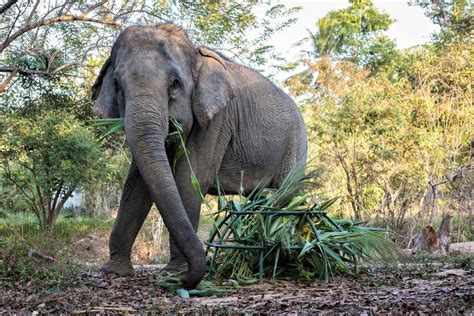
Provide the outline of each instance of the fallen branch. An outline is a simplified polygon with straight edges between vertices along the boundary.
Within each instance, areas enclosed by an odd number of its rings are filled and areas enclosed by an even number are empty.
[[[45,255],[39,253],[31,249],[30,250],[28,254],[28,258],[30,259],[34,259],[33,258],[39,259],[47,263],[50,262],[57,262],[57,260],[55,258]]]
[[[95,307],[92,309],[80,310],[76,310],[72,311],[72,314],[81,314],[95,312],[111,311],[122,312],[137,312],[135,309],[127,307],[109,307],[103,306],[105,307]]]

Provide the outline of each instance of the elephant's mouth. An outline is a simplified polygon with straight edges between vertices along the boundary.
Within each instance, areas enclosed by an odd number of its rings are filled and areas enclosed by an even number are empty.
[[[174,168],[176,163],[179,158],[178,151],[179,153],[180,145],[181,145],[179,132],[171,120],[170,120],[169,124],[169,128],[168,135],[165,140],[165,149],[172,168],[173,173],[175,172]],[[182,135],[183,139],[184,141],[184,135],[183,137]]]
[[[170,119],[168,126],[169,126],[168,131],[168,135],[165,140],[165,144],[179,144],[180,138],[179,132],[171,120]]]

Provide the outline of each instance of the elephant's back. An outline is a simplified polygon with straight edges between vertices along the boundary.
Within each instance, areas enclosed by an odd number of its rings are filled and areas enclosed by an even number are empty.
[[[306,160],[306,149],[307,145],[306,130],[301,113],[291,98],[269,80],[254,70],[240,65],[233,64],[228,68],[232,76],[235,97],[231,102],[227,111],[226,123],[231,131],[232,137],[225,154],[223,163],[220,170],[220,178],[224,178],[222,186],[230,192],[235,183],[240,186],[241,174],[243,170],[243,188],[251,190],[265,178],[277,185],[278,179],[287,174],[288,169],[295,165],[298,158],[303,156]]]
[[[250,139],[254,135],[265,137],[275,141],[281,141],[285,136],[290,134],[290,129],[305,129],[304,123],[301,114],[294,101],[282,90],[275,85],[267,78],[253,69],[237,64],[232,64],[229,70],[231,73],[233,81],[233,90],[235,97],[230,103],[231,114],[234,119],[235,127],[236,131],[244,134],[248,132]]]

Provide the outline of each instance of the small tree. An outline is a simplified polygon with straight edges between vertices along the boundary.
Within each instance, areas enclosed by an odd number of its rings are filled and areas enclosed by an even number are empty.
[[[0,128],[0,155],[2,160],[1,173],[5,182],[14,187],[19,197],[24,198],[38,219],[42,227],[51,227],[56,221],[60,212],[66,201],[77,188],[87,186],[93,183],[103,176],[105,171],[104,156],[92,133],[70,114],[56,110],[47,110],[27,118],[11,115],[2,117]]]

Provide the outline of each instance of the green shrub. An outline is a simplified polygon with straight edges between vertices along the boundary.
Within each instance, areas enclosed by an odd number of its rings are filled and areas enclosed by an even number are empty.
[[[28,210],[34,213],[42,227],[51,227],[55,222],[66,201],[73,193],[75,189],[93,184],[105,176],[105,157],[96,140],[93,133],[74,117],[64,111],[48,110],[26,118],[13,115],[5,117],[0,126],[1,133],[0,142],[0,156],[2,160],[1,174],[3,182],[1,186],[2,190],[12,195],[14,205],[20,201],[27,204]]]

